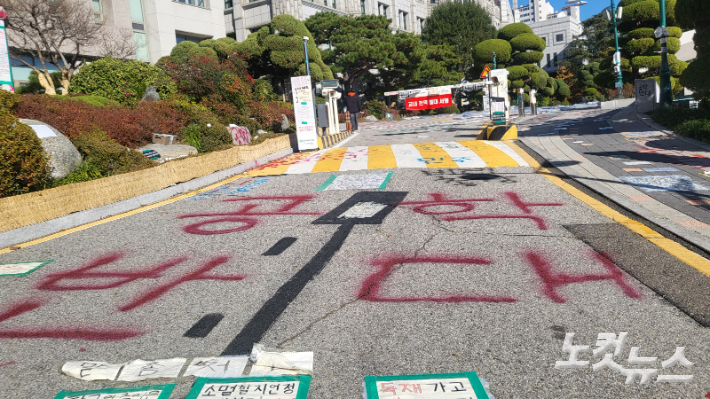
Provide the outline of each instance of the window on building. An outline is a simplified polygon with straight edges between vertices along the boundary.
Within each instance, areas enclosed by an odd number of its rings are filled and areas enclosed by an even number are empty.
[[[337,9],[337,7],[336,0],[332,0],[332,8]]]
[[[228,9],[233,8],[233,0],[225,0],[225,9]]]
[[[360,4],[361,14],[364,15],[365,15],[365,0],[360,0]]]
[[[399,13],[399,19],[398,24],[401,30],[407,30],[408,28],[408,21],[407,23],[408,17],[408,13],[400,10]]]
[[[190,41],[198,44],[206,38],[202,37],[199,37],[183,34],[176,33],[176,43],[179,43],[183,41]],[[254,28],[257,30],[261,27],[257,27],[259,28]]]
[[[137,23],[144,23],[144,17],[142,7],[142,0],[130,0],[129,4],[130,8],[130,13],[132,22]]]
[[[548,52],[547,57],[547,62],[546,66],[548,69],[551,65],[551,56]]]
[[[102,9],[101,0],[92,0],[92,6],[94,13],[96,22],[102,22],[103,18],[102,13]]]
[[[205,8],[205,0],[173,0],[173,2],[195,6],[203,8]]]
[[[386,5],[381,3],[378,3],[378,15],[388,17],[388,8],[390,8]]]
[[[545,43],[546,45],[547,43],[546,37],[541,37]]]
[[[150,62],[147,42],[147,38],[145,32],[141,32],[133,31],[133,37],[136,54],[136,60],[144,62]]]
[[[557,66],[558,57],[558,53],[554,53],[553,60],[553,66]]]
[[[556,42],[560,42],[564,41],[564,34],[557,34],[556,37]]]
[[[422,18],[417,17],[418,34],[419,33],[420,35],[423,31],[424,25],[424,21],[426,21]]]

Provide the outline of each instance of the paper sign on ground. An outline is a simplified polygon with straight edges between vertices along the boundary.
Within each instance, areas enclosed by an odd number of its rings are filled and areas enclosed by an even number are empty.
[[[248,356],[225,356],[221,357],[204,357],[194,358],[183,375],[186,376],[191,376],[217,378],[224,378],[237,377],[241,376],[249,358]]]
[[[56,137],[56,135],[53,130],[49,127],[45,125],[29,125],[34,131],[36,134],[38,138],[55,137]]]
[[[71,392],[72,391],[61,391],[56,395],[54,399],[132,399],[136,398],[145,399],[168,399],[170,396],[176,384],[172,384],[147,386],[139,387],[109,388],[96,390]]]
[[[253,365],[250,372],[250,376],[269,376],[292,375],[298,375],[302,374],[309,375],[313,373],[313,352],[279,352],[253,351],[252,356]]]
[[[376,203],[371,201],[369,202],[362,202],[358,203],[352,207],[342,214],[337,217],[342,218],[351,219],[354,218],[371,218],[382,210],[388,206],[385,204]]]
[[[248,398],[271,399],[306,399],[310,383],[311,377],[302,375],[301,376],[263,377],[249,377],[220,379],[198,378],[186,399],[210,399],[218,397],[222,399],[235,399]]]
[[[7,275],[26,275],[43,266],[53,261],[54,260],[45,260],[47,261],[26,262],[16,263],[12,263],[0,264],[0,276]]]
[[[86,361],[69,361],[63,365],[62,372],[67,375],[76,378],[88,381],[101,380],[115,380],[124,364],[112,364],[104,362]]]
[[[489,397],[475,372],[468,372],[464,373],[385,376],[381,377],[373,376],[365,376],[366,399],[383,399],[387,398],[408,399],[488,399]]]
[[[117,381],[138,381],[157,378],[177,378],[183,366],[187,359],[183,358],[174,358],[172,359],[159,359],[151,361],[140,360],[140,359],[132,361],[125,365]]]

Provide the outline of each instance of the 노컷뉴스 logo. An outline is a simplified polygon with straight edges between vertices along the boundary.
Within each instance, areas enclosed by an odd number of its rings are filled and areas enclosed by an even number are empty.
[[[639,353],[640,347],[631,347],[627,363],[631,366],[626,368],[614,360],[622,354],[628,333],[622,331],[618,336],[614,333],[599,333],[596,344],[596,349],[591,350],[589,345],[573,345],[574,333],[566,333],[562,351],[569,354],[568,360],[556,361],[555,369],[586,369],[591,365],[593,372],[609,369],[626,377],[625,384],[631,384],[638,380],[642,384],[649,384],[655,376],[655,383],[689,382],[693,380],[693,375],[669,374],[677,371],[678,367],[689,368],[693,367],[693,363],[686,359],[684,347],[677,347],[673,355],[666,360],[660,362],[661,368],[656,368],[658,361],[658,357],[642,357]],[[583,360],[584,357],[592,360]],[[677,370],[668,370],[675,367]]]

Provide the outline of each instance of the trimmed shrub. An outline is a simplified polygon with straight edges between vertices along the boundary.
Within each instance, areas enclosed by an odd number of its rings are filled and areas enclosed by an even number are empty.
[[[518,36],[524,34],[533,34],[532,30],[527,24],[523,23],[513,23],[506,26],[499,30],[497,38],[502,40],[509,41]]]
[[[644,25],[648,26],[650,24],[657,25],[660,18],[660,8],[658,0],[646,0],[644,1],[639,1],[624,8],[623,12],[622,23],[633,26]]]
[[[217,116],[207,108],[203,106],[189,103],[179,102],[175,102],[170,105],[187,115],[187,119],[186,127],[181,129],[177,135],[181,142],[188,144],[196,148],[200,152],[208,152],[221,149],[232,143],[232,139],[226,126],[222,124]]]
[[[114,101],[107,98],[98,96],[90,95],[71,95],[69,96],[58,96],[57,98],[61,99],[65,99],[77,101],[81,101],[90,105],[97,107],[103,107],[109,105],[117,105],[118,103]]]
[[[667,28],[670,37],[680,38],[682,36],[683,32],[682,28],[673,26],[669,26]]]
[[[252,100],[262,102],[274,101],[278,99],[278,95],[275,94],[274,89],[270,83],[266,80],[258,79],[254,79],[254,84],[252,87],[252,94],[253,92]]]
[[[89,178],[104,177],[152,167],[155,163],[138,152],[128,149],[109,137],[105,132],[97,130],[80,134],[77,138],[72,141],[84,158],[83,172],[79,172],[74,176],[70,175],[64,179],[71,180],[77,180],[78,176],[85,175]]]
[[[4,111],[11,112],[20,101],[21,96],[17,94],[4,90],[0,90],[0,111]]]
[[[105,57],[82,67],[72,78],[69,89],[69,93],[80,93],[100,96],[125,104],[134,105],[140,100],[148,86],[154,86],[159,94],[164,95],[177,92],[177,88],[174,82],[158,68],[142,62],[133,60],[123,61],[109,57]]]
[[[40,140],[29,126],[22,123],[6,109],[0,109],[0,161],[0,197],[11,196],[41,189],[44,187],[49,178],[48,159],[45,154]],[[0,104],[4,108],[14,101],[12,96],[1,95]]]
[[[507,69],[509,73],[508,78],[510,80],[516,80],[524,78],[530,75],[530,71],[526,68],[523,66],[511,66],[506,68]]]
[[[487,64],[493,62],[492,53],[496,52],[496,59],[498,63],[503,64],[510,62],[512,52],[512,48],[509,42],[499,39],[489,39],[477,44],[474,48],[474,58],[477,63]]]
[[[640,28],[633,30],[627,34],[628,37],[632,39],[641,39],[648,38],[655,39],[654,29],[653,28],[649,28],[643,27],[645,28]]]
[[[641,39],[633,40],[627,43],[626,48],[629,51],[634,54],[642,54],[647,52],[648,50],[653,48],[656,42],[656,40],[652,38],[643,38]]]
[[[562,97],[568,97],[572,94],[571,93],[569,86],[561,79],[556,79],[557,87],[557,94]]]
[[[546,47],[546,42],[542,38],[538,36],[533,33],[525,33],[517,36],[510,40],[511,47],[515,51],[524,52],[528,50],[543,51]]]
[[[517,53],[513,56],[515,63],[519,64],[523,64],[536,63],[541,61],[544,56],[543,52],[537,51],[530,51]]]

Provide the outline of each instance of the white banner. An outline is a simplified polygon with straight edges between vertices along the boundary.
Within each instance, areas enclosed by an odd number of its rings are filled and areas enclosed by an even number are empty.
[[[291,78],[291,82],[295,117],[298,146],[299,151],[318,148],[317,139],[317,130],[311,86],[311,80],[310,76],[297,76]]]
[[[0,21],[0,84],[5,84],[9,85],[14,86],[12,79],[11,68],[9,56],[8,47],[6,36],[6,32],[3,21]]]

